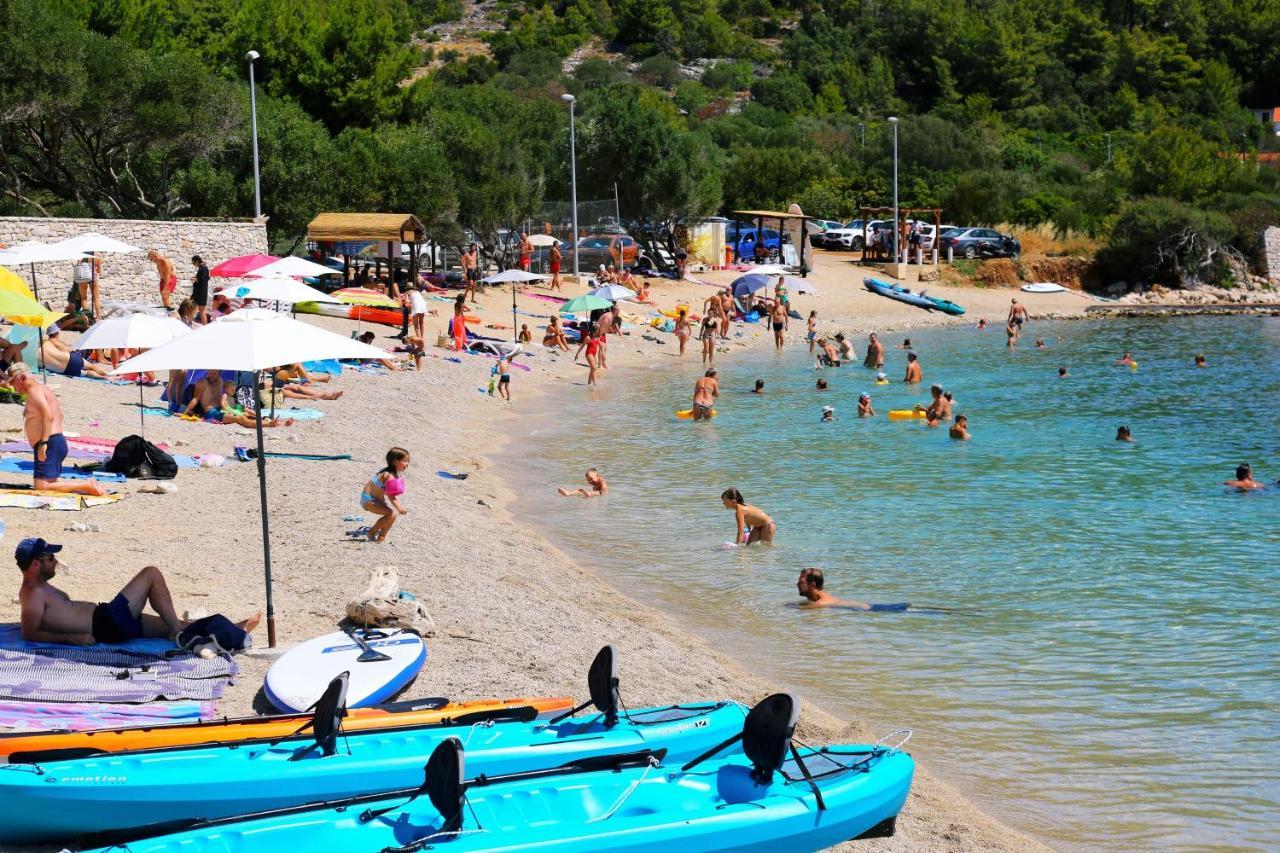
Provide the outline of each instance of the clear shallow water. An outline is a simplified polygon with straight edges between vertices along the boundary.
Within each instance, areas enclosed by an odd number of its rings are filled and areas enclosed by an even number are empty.
[[[676,421],[701,366],[620,373],[596,396],[571,385],[520,426],[538,440],[517,444],[506,464],[527,488],[522,513],[620,588],[665,610],[782,686],[794,687],[835,712],[862,715],[882,729],[913,727],[913,750],[996,816],[1059,847],[1272,848],[1280,834],[1280,488],[1241,496],[1219,486],[1245,460],[1265,482],[1280,479],[1280,319],[1236,317],[1031,324],[1024,348],[1006,353],[1001,330],[945,329],[909,332],[924,365],[925,388],[898,385],[906,355],[890,348],[886,369],[896,384],[878,388],[861,366],[823,371],[833,390],[817,394],[812,359],[797,346],[776,357],[764,344],[721,362],[721,416],[708,425]],[[979,616],[796,610],[795,577],[806,564],[825,568],[829,590],[846,598],[978,609]],[[914,423],[888,423],[883,412],[925,401],[933,380],[952,390],[975,438],[964,444]],[[723,551],[734,521],[717,498],[730,485],[771,514],[780,526],[777,546]],[[611,485],[608,499],[583,502],[555,498],[552,485],[577,485],[589,465],[600,465]],[[856,398],[871,392],[878,418],[856,419]],[[1112,364],[1126,348],[1140,361],[1136,372]],[[1133,428],[1135,445],[1113,441],[1120,422]],[[823,404],[835,405],[841,421],[818,424]],[[755,378],[766,379],[765,397],[747,394]],[[1209,368],[1191,366],[1197,351],[1208,354]],[[1048,338],[1046,351],[1029,346],[1036,335]]]

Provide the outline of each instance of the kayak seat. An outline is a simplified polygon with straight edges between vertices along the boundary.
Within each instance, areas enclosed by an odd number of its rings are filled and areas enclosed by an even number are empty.
[[[345,699],[348,685],[349,673],[343,672],[332,680],[322,695],[312,707],[314,712],[310,723],[315,739],[314,743],[294,753],[289,760],[294,761],[301,760],[318,748],[324,757],[333,756],[336,751],[336,741],[341,729],[341,720],[346,714]]]
[[[432,753],[425,768],[425,788],[431,803],[442,817],[443,823],[438,833],[453,833],[460,830],[462,825],[462,814],[465,796],[464,780],[465,764],[464,749],[460,740],[454,736],[441,742]]]
[[[752,777],[761,784],[769,784],[774,772],[780,770],[786,758],[798,719],[799,708],[794,698],[787,693],[778,693],[767,697],[750,710],[744,723],[742,737],[743,752],[753,765]]]
[[[619,680],[616,674],[616,651],[612,645],[605,645],[598,652],[589,669],[587,678],[590,700],[548,721],[547,725],[551,726],[571,717],[592,704],[604,715],[604,725],[609,729],[618,722],[618,709],[621,703],[619,692]]]

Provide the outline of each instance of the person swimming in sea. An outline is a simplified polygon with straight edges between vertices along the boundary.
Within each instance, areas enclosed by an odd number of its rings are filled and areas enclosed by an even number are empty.
[[[1248,463],[1237,466],[1235,474],[1235,479],[1226,481],[1225,480],[1224,485],[1242,492],[1246,491],[1259,490],[1264,488],[1264,484],[1254,479],[1253,479],[1251,467]]]
[[[823,406],[821,417],[821,422],[833,422],[835,419],[835,415],[834,408],[830,406]]]
[[[971,614],[975,612],[957,608],[923,607],[913,606],[909,603],[878,604],[851,600],[840,599],[824,589],[825,579],[823,571],[815,567],[808,567],[801,570],[796,586],[798,594],[806,601],[799,606],[803,608],[832,608],[868,612],[907,612],[966,613]]]
[[[1127,425],[1122,425],[1118,427],[1115,439],[1117,441],[1131,443],[1135,441],[1132,437],[1130,429]]]
[[[908,350],[912,349],[912,341],[908,338],[904,338],[903,342],[899,349]]]
[[[1195,367],[1199,368],[1203,368],[1207,366],[1206,358],[1204,354],[1196,354],[1194,361]]]
[[[859,397],[858,404],[858,415],[860,418],[873,417],[875,414],[870,395],[866,393],[862,393]]]
[[[985,318],[980,318],[978,322],[977,329],[981,331],[981,330],[985,330],[987,324]]]
[[[970,434],[967,429],[967,417],[962,414],[957,414],[953,423],[949,430],[949,435],[951,439],[968,441],[970,438]]]
[[[912,351],[907,353],[907,364],[903,382],[907,384],[915,384],[920,383],[923,379],[922,369],[917,357],[916,353]]]
[[[1044,349],[1046,346],[1045,340],[1042,338],[1036,338],[1034,346],[1039,349]]]
[[[1058,368],[1058,378],[1063,379],[1069,378],[1069,373],[1067,367],[1063,366]]]
[[[755,382],[754,387],[751,393],[760,395],[764,394],[765,383],[763,379],[757,379]]]
[[[559,495],[565,497],[575,497],[592,498],[605,495],[608,490],[607,482],[594,466],[586,471],[585,478],[589,486],[575,489],[568,489],[561,487],[557,489]]]
[[[722,503],[725,508],[734,510],[737,528],[734,544],[748,545],[758,542],[772,544],[777,530],[777,525],[765,512],[757,507],[747,504],[740,491],[735,488],[729,488],[722,493]]]
[[[1125,351],[1122,357],[1115,362],[1117,366],[1132,365],[1134,362],[1130,351]]]
[[[824,391],[828,390],[828,384],[825,378],[819,378],[816,382],[815,386],[815,390],[820,391]]]

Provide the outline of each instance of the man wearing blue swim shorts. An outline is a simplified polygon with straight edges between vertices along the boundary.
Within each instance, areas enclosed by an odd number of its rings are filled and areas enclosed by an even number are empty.
[[[102,603],[72,600],[69,595],[48,583],[56,574],[59,563],[56,555],[63,547],[35,537],[22,540],[15,550],[15,560],[23,576],[19,597],[21,613],[21,632],[24,639],[33,642],[91,645],[95,643],[122,643],[143,637],[172,639],[187,624],[178,618],[165,578],[156,566],[148,566],[135,575],[111,601]],[[237,624],[249,633],[260,623],[261,612]],[[141,612],[149,604],[158,616]]]
[[[12,387],[20,394],[25,395],[24,420],[25,433],[34,455],[33,485],[34,489],[102,496],[109,492],[97,481],[92,479],[65,481],[61,480],[62,464],[68,453],[68,446],[62,431],[63,416],[59,401],[47,385],[36,381],[24,363],[19,362],[10,366],[8,373]]]
[[[86,361],[81,353],[67,347],[60,338],[61,329],[56,325],[50,325],[45,332],[45,338],[40,351],[41,361],[46,369],[72,378],[85,375],[97,378],[106,378],[110,376],[109,367]]]

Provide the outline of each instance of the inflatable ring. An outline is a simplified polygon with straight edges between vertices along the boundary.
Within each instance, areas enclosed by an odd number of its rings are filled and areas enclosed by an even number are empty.
[[[685,420],[693,420],[693,409],[687,410],[678,410],[675,414],[677,418]],[[710,417],[715,417],[718,413],[716,409],[712,409],[710,412]]]
[[[925,411],[912,409],[913,410],[891,410],[887,412],[889,420],[894,421],[923,420],[927,418]]]

